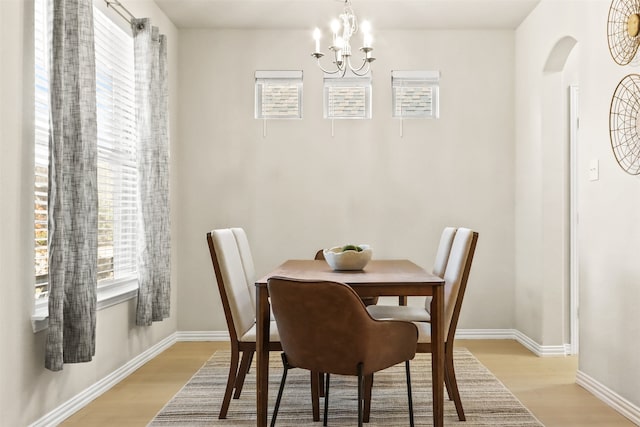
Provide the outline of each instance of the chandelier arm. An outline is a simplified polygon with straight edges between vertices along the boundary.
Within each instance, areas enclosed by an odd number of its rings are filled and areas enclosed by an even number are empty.
[[[337,67],[335,70],[331,71],[328,70],[323,67],[320,62],[320,58],[317,58],[317,64],[318,66],[324,73],[329,74],[336,74],[341,71],[342,71],[341,68]]]
[[[352,69],[352,73],[356,75],[357,76],[361,77],[366,76],[369,71],[370,71],[370,67],[368,65],[365,70],[361,72],[353,71]]]
[[[368,61],[367,58],[364,58],[360,67],[356,68],[352,67],[351,62],[349,62],[349,67],[351,71],[355,74],[359,76],[362,76],[368,73],[370,69],[370,62],[372,61]],[[365,70],[360,74],[359,72],[363,70],[364,68]]]

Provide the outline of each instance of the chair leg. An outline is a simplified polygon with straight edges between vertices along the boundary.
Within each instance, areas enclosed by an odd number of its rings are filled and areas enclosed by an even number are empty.
[[[229,371],[227,383],[223,400],[219,415],[219,419],[225,419],[227,414],[237,374],[238,365],[239,357],[239,350],[237,346],[232,345],[231,352],[231,358]]]
[[[248,372],[254,352],[252,351],[244,351],[242,357],[242,358],[235,382],[235,392],[233,398],[239,400],[241,393],[246,374]]]
[[[457,384],[453,360],[453,355],[449,353],[445,355],[445,379],[448,378],[448,381],[446,381],[449,385],[448,389],[450,389],[449,393],[453,401],[454,401],[458,417],[460,421],[466,421],[466,419],[463,408]]]
[[[319,379],[322,374],[312,371],[310,372],[311,380],[311,393],[312,405],[313,421],[319,421],[319,396],[320,392],[319,387]]]
[[[319,374],[318,372],[319,382],[319,395],[320,397],[324,397],[324,373],[320,372]]]
[[[405,363],[406,371],[406,375],[408,395],[408,403],[410,422],[410,427],[414,427],[414,415],[413,410],[412,393],[411,384],[410,363],[408,359]]]
[[[358,405],[358,427],[363,427],[363,403],[362,399],[363,393],[362,394],[363,380],[362,367],[362,363],[359,363],[357,367],[358,379],[357,378],[358,384],[358,399],[357,397]]]
[[[287,361],[286,356],[283,352],[281,356],[283,363],[283,373],[275,405],[270,425],[271,427],[275,426],[277,416],[284,388],[288,371],[290,367]]]
[[[327,426],[328,411],[329,393],[330,374],[326,373],[325,383],[324,404],[324,409],[323,426]]]
[[[370,374],[364,378],[364,405],[363,422],[367,424],[370,420],[371,403],[374,374]]]
[[[254,354],[253,350],[250,354],[249,360],[246,369],[246,373],[249,373],[252,363],[254,355]]]
[[[446,368],[444,374],[444,376],[445,386],[449,400],[453,400],[451,388],[451,383],[449,375],[449,373]]]

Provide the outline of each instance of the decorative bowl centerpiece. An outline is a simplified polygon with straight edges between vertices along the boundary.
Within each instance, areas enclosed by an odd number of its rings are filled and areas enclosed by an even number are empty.
[[[338,246],[322,250],[326,261],[333,270],[362,270],[371,259],[372,255],[372,250],[370,246],[365,244],[358,245],[350,245]]]

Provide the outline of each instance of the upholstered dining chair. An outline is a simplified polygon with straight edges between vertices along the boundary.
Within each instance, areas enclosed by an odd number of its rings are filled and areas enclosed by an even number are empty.
[[[231,358],[228,377],[224,396],[219,415],[220,420],[226,418],[232,395],[234,399],[240,398],[246,374],[250,367],[256,349],[255,288],[255,271],[248,240],[246,234],[242,228],[232,228],[215,230],[207,233],[207,240],[231,341]],[[272,321],[270,327],[269,347],[270,351],[282,351],[276,324]],[[313,421],[319,420],[319,406],[318,385],[314,384],[316,388],[312,388]],[[241,352],[242,360],[238,367]]]
[[[377,304],[379,298],[376,296],[367,296],[365,297],[360,297],[365,306],[368,306]],[[314,259],[317,260],[325,260],[323,249],[321,249],[316,252]]]
[[[208,244],[231,342],[231,358],[227,382],[222,404],[219,414],[220,419],[226,418],[232,394],[235,388],[234,398],[239,399],[246,374],[249,368],[253,355],[256,350],[256,338],[255,299],[249,289],[238,244],[232,229],[218,229],[207,233]],[[276,322],[272,322],[270,332],[270,350],[277,351],[281,350]],[[238,364],[242,352],[242,362],[238,370]]]
[[[409,362],[415,355],[417,333],[415,325],[409,322],[393,321],[377,321],[368,314],[364,305],[355,291],[345,284],[336,282],[299,280],[272,276],[267,283],[276,322],[278,326],[283,351],[282,355],[284,370],[271,422],[274,427],[282,397],[288,370],[292,368],[301,368],[316,372],[326,372],[324,411],[324,425],[327,426],[330,374],[358,376],[358,427],[363,425],[363,391],[365,378],[372,378],[373,373],[404,362],[407,376],[408,400],[410,425],[413,426],[413,411]]]
[[[430,309],[431,297],[426,297],[424,306],[398,305],[400,306],[384,305],[380,305],[372,306],[367,308],[371,316],[379,320],[389,320],[426,321],[430,321]],[[442,278],[444,275],[452,245],[457,229],[454,227],[446,227],[442,232],[435,258],[432,273]]]
[[[466,420],[457,384],[454,366],[453,354],[455,333],[473,259],[478,238],[478,233],[466,228],[458,228],[453,239],[450,252],[444,273],[445,289],[444,315],[445,323],[445,385],[450,399],[454,401],[458,417],[461,422]],[[432,353],[431,338],[431,327],[429,322],[422,319],[415,319],[413,324],[417,326],[419,332],[417,349],[418,353]],[[369,406],[365,405],[365,420],[368,419]],[[409,320],[406,316],[402,316],[402,320]]]

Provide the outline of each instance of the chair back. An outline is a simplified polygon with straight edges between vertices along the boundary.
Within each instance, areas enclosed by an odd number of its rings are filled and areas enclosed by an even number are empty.
[[[206,234],[220,294],[231,339],[237,341],[255,324],[255,307],[249,291],[241,257],[232,229],[218,229]]]
[[[249,291],[254,309],[255,312],[256,302],[256,292],[255,288],[256,276],[254,264],[248,239],[244,229],[240,228],[231,228],[237,244],[241,259],[246,279],[246,285]]]
[[[291,365],[313,371],[347,375],[357,375],[357,365],[362,362],[365,375],[412,358],[415,353],[417,337],[417,328],[409,322],[377,321],[371,318],[359,297],[352,288],[343,283],[323,281],[310,281],[273,277],[268,280],[269,293],[282,347]],[[380,345],[397,340],[402,341],[404,345]]]
[[[446,227],[442,232],[434,263],[432,273],[440,277],[443,277],[445,272],[451,249],[453,242],[457,229],[456,227]]]
[[[453,340],[465,291],[478,237],[478,233],[466,228],[458,228],[454,238],[446,268],[444,275],[445,285],[445,329],[448,342],[453,342]]]
[[[457,229],[456,227],[446,227],[442,232],[435,259],[432,272],[439,277],[443,277],[445,273],[453,242]],[[429,314],[431,310],[431,297],[425,297],[425,309]]]

